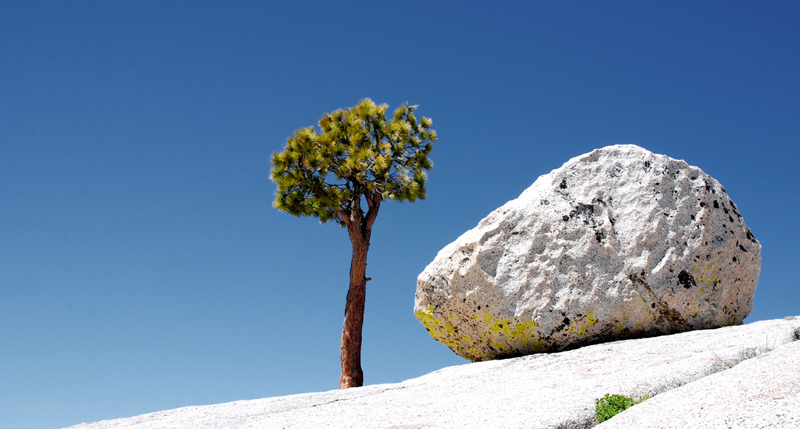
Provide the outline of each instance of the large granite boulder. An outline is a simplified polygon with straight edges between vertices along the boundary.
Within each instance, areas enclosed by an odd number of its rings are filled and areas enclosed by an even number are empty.
[[[746,226],[739,211],[718,182],[695,166],[631,145],[605,147],[570,160],[561,167],[540,178],[518,198],[502,206],[441,251],[418,277],[414,312],[432,336],[459,355],[474,361],[564,350],[598,342],[741,324],[751,310],[760,267],[760,244]]]

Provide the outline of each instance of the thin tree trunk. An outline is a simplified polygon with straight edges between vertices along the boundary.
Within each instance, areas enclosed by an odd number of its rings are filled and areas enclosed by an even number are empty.
[[[364,317],[366,287],[367,279],[365,275],[367,263],[367,255],[369,247],[369,241],[362,236],[360,228],[350,231],[350,236],[353,249],[350,272],[350,283],[347,295],[341,345],[341,360],[342,372],[340,380],[340,389],[345,389],[351,387],[358,387],[363,385],[363,372],[361,366],[362,329]]]

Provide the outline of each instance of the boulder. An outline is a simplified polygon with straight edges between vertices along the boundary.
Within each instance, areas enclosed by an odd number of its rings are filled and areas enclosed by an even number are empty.
[[[741,324],[752,308],[761,262],[760,246],[721,184],[698,168],[633,145],[609,146],[569,160],[561,167],[541,177],[518,198],[503,205],[440,252],[418,277],[414,313],[433,337],[462,357],[475,361],[565,350],[593,343]]]
[[[609,393],[635,397],[654,396],[602,424],[609,424],[641,407],[665,407],[674,401],[677,420],[684,409],[683,392],[693,392],[707,377],[723,389],[697,389],[698,407],[720,398],[720,404],[738,404],[741,399],[760,406],[744,406],[729,412],[749,421],[766,420],[778,427],[789,427],[800,406],[797,395],[798,355],[800,319],[795,317],[710,330],[593,345],[576,350],[453,366],[401,383],[374,385],[348,389],[180,408],[120,419],[78,425],[71,429],[124,429],[329,428],[478,428],[583,429],[595,425],[595,399]],[[753,380],[746,369],[751,361],[760,361],[758,375],[766,381],[742,394],[732,390]],[[635,425],[619,427],[732,427],[704,423],[713,421],[709,419],[696,424],[661,426]],[[772,413],[776,411],[790,413],[786,420]],[[701,399],[700,391],[708,394],[707,399]],[[648,421],[646,412],[640,421]]]

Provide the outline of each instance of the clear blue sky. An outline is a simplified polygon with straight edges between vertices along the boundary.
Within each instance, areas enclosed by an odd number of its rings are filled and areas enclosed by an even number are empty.
[[[270,153],[281,149],[294,130],[315,124],[324,112],[351,106],[366,96],[393,109],[407,100],[432,120],[439,136],[425,202],[383,205],[375,226],[369,260],[363,363],[366,384],[397,382],[465,361],[430,338],[412,314],[416,277],[440,249],[567,159],[610,144],[631,143],[697,165],[724,185],[763,247],[762,270],[749,322],[800,314],[798,279],[800,184],[800,3],[796,2],[359,2],[156,2],[144,1],[0,2],[0,428],[53,428],[186,406],[338,388],[340,342],[351,246],[343,228],[278,212],[271,207],[275,186],[268,178]]]

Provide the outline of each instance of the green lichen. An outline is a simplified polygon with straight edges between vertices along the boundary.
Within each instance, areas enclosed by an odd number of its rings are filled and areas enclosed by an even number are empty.
[[[538,325],[532,321],[520,321],[515,318],[513,320],[501,319],[495,319],[487,312],[483,313],[484,324],[489,331],[482,334],[498,352],[493,357],[504,354],[513,354],[520,353],[528,348],[535,349],[539,348],[540,340],[534,336]]]
[[[728,315],[729,320],[726,324],[726,326],[732,326],[736,325],[739,320],[738,321],[738,316],[736,313],[732,313]]]
[[[416,311],[415,315],[433,338],[449,346],[447,336],[448,338],[447,332],[453,332],[453,326],[448,321],[438,318],[434,313],[434,305],[430,305],[424,310]]]
[[[415,312],[415,316],[422,323],[433,338],[447,346],[457,354],[474,361],[487,360],[501,357],[514,356],[547,351],[537,334],[538,325],[534,322],[515,318],[510,319],[496,319],[488,312],[477,315],[461,316],[452,312],[447,316],[437,314],[432,304],[426,308]],[[468,325],[478,328],[477,334],[478,338],[472,339],[459,330],[459,326],[468,321]],[[478,327],[473,324],[479,322]]]
[[[580,338],[588,331],[588,327],[595,325],[598,321],[596,312],[587,312],[586,319],[578,319],[570,321],[570,325],[566,332],[577,334]]]
[[[720,269],[716,266],[703,266],[703,271],[697,279],[699,283],[704,283],[709,286],[711,286],[712,290],[719,290],[722,288],[720,279],[717,274],[705,273],[708,272],[715,272]],[[692,266],[694,270],[699,270],[696,264]],[[701,288],[701,295],[704,294],[704,290]]]

